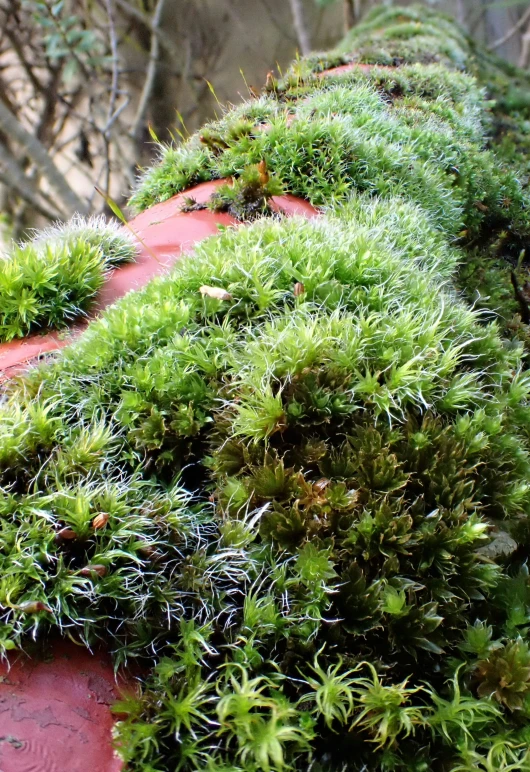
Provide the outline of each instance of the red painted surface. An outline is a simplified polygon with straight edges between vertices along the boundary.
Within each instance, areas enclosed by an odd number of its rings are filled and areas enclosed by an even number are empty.
[[[96,312],[111,304],[131,290],[139,289],[156,275],[168,270],[183,253],[189,252],[196,243],[218,232],[218,225],[229,225],[237,222],[226,213],[219,213],[206,210],[183,212],[182,208],[187,198],[192,198],[198,204],[206,203],[219,185],[227,180],[217,180],[200,184],[171,198],[167,201],[158,204],[134,218],[129,224],[139,238],[140,251],[134,263],[127,264],[112,272],[97,297],[94,308]],[[87,323],[78,322],[69,332],[38,334],[0,344],[0,382],[15,375],[44,354],[58,350],[70,344],[83,330]],[[313,216],[318,212],[312,205],[302,199],[287,194],[272,198],[271,207],[288,215]]]
[[[109,707],[119,696],[124,686],[116,683],[109,658],[100,654],[92,655],[85,649],[72,643],[60,642],[53,645],[53,659],[30,659],[21,655],[10,657],[11,668],[0,662],[0,772],[119,772],[122,766],[112,747],[111,735],[113,720]]]
[[[66,333],[51,332],[43,335],[31,335],[26,338],[13,340],[6,343],[0,344],[0,382],[3,378],[3,376],[14,375],[23,363],[36,359],[44,354],[61,348],[71,340],[73,336]],[[74,329],[83,329],[78,326]]]

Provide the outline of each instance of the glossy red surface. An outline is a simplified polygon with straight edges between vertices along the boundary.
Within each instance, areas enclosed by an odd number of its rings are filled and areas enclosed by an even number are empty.
[[[127,264],[112,272],[98,295],[94,308],[96,313],[132,290],[141,288],[154,276],[168,270],[182,254],[190,251],[196,243],[218,232],[218,226],[234,224],[235,220],[227,214],[203,210],[187,212],[182,211],[185,199],[191,198],[198,203],[205,203],[220,184],[227,180],[217,180],[200,184],[152,207],[131,220],[129,225],[139,239],[140,251],[135,262]],[[13,376],[45,354],[65,347],[82,332],[87,323],[77,323],[69,333],[52,332],[41,335],[33,335],[6,343],[0,344],[0,382]],[[318,211],[306,201],[287,194],[273,198],[272,203],[273,208],[288,215],[314,216]]]
[[[119,697],[122,686],[116,683],[109,658],[101,654],[91,654],[84,648],[68,642],[59,642],[53,645],[53,657],[48,659],[30,659],[24,655],[10,656],[10,668],[4,663],[0,663],[0,772],[119,772],[122,765],[113,750],[111,733],[114,720],[109,708]]]

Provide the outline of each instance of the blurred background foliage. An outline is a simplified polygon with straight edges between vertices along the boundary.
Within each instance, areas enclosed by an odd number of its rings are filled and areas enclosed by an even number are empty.
[[[27,228],[72,215],[75,211],[85,214],[104,211],[105,203],[94,190],[97,184],[121,204],[125,202],[140,168],[152,162],[156,149],[153,137],[166,141],[192,131],[219,111],[218,103],[236,102],[263,84],[270,69],[284,69],[296,54],[331,48],[378,0],[121,0],[0,0],[0,222],[3,238],[20,237]],[[496,52],[525,68],[530,65],[530,2],[511,0],[440,0],[428,3],[455,16],[465,29]]]

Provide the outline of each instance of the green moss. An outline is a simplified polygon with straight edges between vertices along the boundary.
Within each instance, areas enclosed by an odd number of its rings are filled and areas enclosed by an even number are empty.
[[[0,341],[7,341],[42,329],[63,327],[85,312],[103,283],[108,269],[128,260],[134,259],[136,248],[128,237],[97,219],[85,221],[79,217],[66,226],[57,226],[39,234],[31,241],[13,247],[10,252],[0,261]]]
[[[90,642],[103,635],[121,660],[158,650],[160,658],[142,697],[124,708],[131,715],[117,729],[124,756],[136,768],[197,768],[239,760],[242,769],[304,768],[309,754],[337,765],[351,750],[350,742],[333,743],[334,731],[345,723],[361,759],[382,765],[391,752],[396,769],[405,769],[410,755],[444,754],[455,761],[454,743],[462,728],[434,718],[452,696],[444,683],[450,668],[432,675],[428,689],[418,680],[445,651],[467,668],[459,683],[475,722],[465,725],[478,747],[488,749],[488,733],[499,730],[503,720],[496,704],[471,697],[473,660],[462,647],[470,617],[491,621],[503,641],[503,615],[490,610],[491,588],[497,584],[500,568],[480,555],[492,518],[509,529],[526,514],[524,487],[530,468],[524,439],[530,416],[525,405],[529,382],[517,374],[521,352],[504,348],[494,325],[484,328],[476,314],[455,298],[449,280],[457,255],[419,209],[398,200],[367,200],[361,196],[321,220],[262,221],[243,229],[232,229],[198,246],[195,256],[106,312],[56,364],[40,370],[15,390],[4,408],[3,426],[10,439],[2,483],[18,485],[4,500],[5,635],[10,642],[53,620]],[[203,491],[192,499],[172,483],[169,494],[159,487],[182,468],[180,486]],[[200,293],[201,286],[218,286],[228,293],[225,301]],[[17,558],[16,534],[24,532],[25,559]],[[251,699],[250,716],[239,715],[238,699]],[[220,733],[215,752],[209,748],[210,725]],[[390,723],[383,722],[388,699],[394,706]],[[332,687],[329,704],[317,695]],[[248,729],[234,730],[237,715]],[[155,473],[158,483],[140,480]]]
[[[375,67],[369,71],[346,72],[320,80],[311,73],[318,68],[312,59],[299,61],[272,94],[226,115],[206,128],[180,148],[161,148],[161,162],[145,174],[130,202],[139,210],[182,190],[199,180],[241,175],[248,164],[265,161],[275,179],[287,191],[303,197],[318,206],[344,199],[352,189],[385,196],[400,191],[432,213],[441,227],[455,234],[465,228],[470,235],[504,226],[510,227],[517,242],[529,229],[525,200],[516,169],[502,164],[492,151],[484,151],[489,120],[484,118],[488,106],[485,95],[474,78],[437,65],[423,66],[418,64],[387,70]],[[242,120],[246,130],[239,129]]]
[[[354,35],[364,42],[425,53],[426,40],[465,57],[441,56],[450,66],[413,64],[389,70],[378,67],[318,79],[318,69],[356,56],[332,53],[328,59],[299,61],[280,83],[269,83],[269,94],[228,112],[181,146],[162,147],[160,162],[144,174],[132,202],[142,209],[200,180],[233,176],[211,205],[227,207],[245,222],[197,245],[193,256],[111,307],[56,359],[11,384],[0,407],[1,641],[6,651],[54,628],[90,644],[102,639],[120,664],[135,656],[142,662],[142,691],[116,707],[121,716],[115,731],[121,756],[132,771],[201,770],[240,772],[392,770],[396,772],[529,769],[530,659],[526,641],[530,627],[530,584],[525,560],[530,544],[530,379],[525,369],[525,325],[518,321],[510,270],[524,292],[527,203],[514,155],[503,149],[506,166],[487,145],[496,116],[479,81],[453,67],[474,66],[476,51],[444,17],[414,9],[378,9]],[[323,207],[313,220],[264,216],[247,224],[281,185]]]
[[[133,260],[137,251],[129,233],[116,223],[108,222],[102,217],[94,216],[87,219],[80,216],[74,216],[67,224],[58,223],[46,229],[35,232],[34,236],[30,243],[39,248],[54,248],[67,247],[79,240],[86,242],[91,246],[100,250],[106,265],[111,268]]]

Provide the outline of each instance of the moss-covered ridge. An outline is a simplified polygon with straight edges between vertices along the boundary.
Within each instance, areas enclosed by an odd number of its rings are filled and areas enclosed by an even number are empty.
[[[65,327],[78,317],[85,315],[110,269],[134,259],[137,249],[131,238],[115,226],[106,223],[100,218],[83,219],[79,217],[64,226],[58,225],[37,234],[34,239],[11,247],[7,254],[0,257],[0,343],[45,329]]]
[[[313,221],[267,217],[225,231],[198,246],[193,256],[110,308],[61,357],[15,384],[0,407],[0,638],[7,651],[56,630],[90,643],[103,638],[119,663],[140,657],[145,675],[140,696],[121,706],[116,738],[130,770],[320,771],[359,770],[529,770],[530,667],[529,501],[529,381],[520,344],[501,338],[500,328],[460,298],[452,284],[462,254],[453,237],[464,229],[479,239],[500,222],[515,242],[525,238],[524,195],[514,173],[502,180],[499,163],[485,147],[485,102],[476,81],[447,58],[434,63],[343,73],[337,79],[287,75],[282,83],[269,83],[270,94],[235,109],[183,149],[170,148],[135,196],[145,206],[204,176],[265,174],[328,208]],[[386,10],[368,20],[363,41],[392,18]],[[430,39],[446,23],[426,11]],[[409,9],[395,26],[411,28]],[[455,29],[449,42],[467,47]],[[511,205],[501,203],[509,185]]]
[[[195,182],[229,175],[240,176],[247,165],[265,159],[270,171],[289,192],[304,196],[318,206],[345,199],[353,189],[383,195],[399,192],[419,203],[442,227],[455,235],[464,228],[473,236],[487,229],[509,227],[515,234],[528,233],[527,215],[521,211],[526,204],[517,175],[485,147],[491,122],[487,92],[473,74],[479,66],[473,45],[449,21],[422,9],[378,9],[334,52],[298,60],[279,82],[269,77],[265,95],[229,112],[179,146],[160,146],[160,161],[144,174],[130,202],[139,210],[167,198]],[[322,71],[346,63],[371,63],[374,68],[332,72],[322,78]],[[497,92],[502,92],[498,72]],[[505,76],[505,92],[511,81]]]

